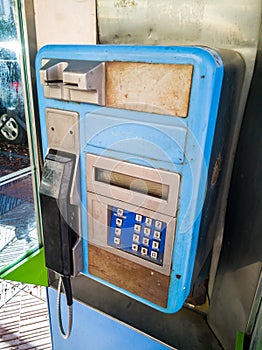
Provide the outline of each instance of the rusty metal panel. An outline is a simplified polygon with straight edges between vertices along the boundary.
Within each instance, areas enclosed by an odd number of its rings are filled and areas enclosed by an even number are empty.
[[[174,116],[187,117],[188,112],[193,69],[193,65],[163,64],[157,64],[134,62],[107,62],[106,67],[106,106],[131,110],[154,113],[170,115]]]

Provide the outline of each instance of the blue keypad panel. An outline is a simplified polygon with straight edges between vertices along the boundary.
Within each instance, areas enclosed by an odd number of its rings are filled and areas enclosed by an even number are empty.
[[[162,221],[133,212],[128,211],[121,208],[113,207],[109,207],[109,226],[108,245],[155,263],[159,265],[163,265],[163,259],[166,234],[166,223]]]

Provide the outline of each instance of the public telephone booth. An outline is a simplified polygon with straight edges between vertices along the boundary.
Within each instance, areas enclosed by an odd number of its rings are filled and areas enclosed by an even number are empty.
[[[25,113],[28,126],[33,195],[32,210],[27,208],[27,229],[32,215],[34,228],[18,238],[18,230],[13,232],[18,243],[26,242],[25,250],[2,268],[1,277],[46,286],[53,349],[140,349],[229,349],[239,340],[237,331],[245,333],[245,348],[256,349],[261,295],[259,277],[260,260],[259,245],[253,239],[244,255],[241,245],[237,246],[233,226],[233,209],[234,191],[229,189],[237,177],[236,170],[230,183],[238,139],[243,116],[249,114],[247,101],[254,103],[248,93],[251,82],[256,83],[257,75],[254,65],[258,46],[259,5],[249,8],[256,20],[247,40],[241,36],[248,25],[243,8],[238,14],[239,41],[231,37],[235,24],[228,12],[226,30],[217,27],[217,21],[227,6],[217,5],[215,13],[210,1],[205,5],[167,1],[154,7],[142,1],[130,2],[94,1],[97,17],[98,42],[89,45],[77,42],[61,43],[49,40],[37,52],[32,45],[25,45],[24,59],[31,57],[36,82],[30,87],[30,65],[23,65],[21,77],[26,94]],[[41,1],[28,4],[17,2],[20,21],[28,25],[29,34],[33,32],[29,24],[35,9],[36,38],[48,33],[39,20],[41,5]],[[236,288],[242,270],[240,261],[251,270],[253,288],[247,292]],[[46,8],[52,22],[54,15],[57,35],[62,33],[56,14],[59,6],[50,3]],[[13,126],[2,117],[3,136],[17,135],[8,126]],[[233,300],[242,300],[243,293],[247,296],[245,306],[250,312],[241,312]],[[242,245],[247,241],[247,233],[238,236]],[[216,44],[208,33],[207,28],[217,35]],[[26,40],[28,33],[20,29],[20,36]],[[68,3],[63,10],[65,15],[70,13]],[[148,36],[148,19],[153,23]],[[7,256],[7,244],[0,257]],[[250,92],[259,89],[252,84]],[[253,161],[254,171],[260,168]],[[257,55],[257,66],[262,63]],[[201,11],[203,18],[196,20]],[[237,322],[238,311],[242,315]]]

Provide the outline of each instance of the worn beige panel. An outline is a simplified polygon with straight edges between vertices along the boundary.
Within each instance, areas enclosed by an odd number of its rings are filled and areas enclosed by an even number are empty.
[[[137,62],[106,62],[106,106],[109,107],[121,108],[144,112],[173,115],[174,116],[186,117],[188,113],[193,67],[192,65],[143,63]]]
[[[36,33],[38,49],[46,44],[96,44],[96,5],[95,0],[49,0],[34,0]]]
[[[177,116],[186,117],[188,112],[192,77],[193,65],[157,64],[130,62],[106,62],[106,106],[131,110]]]

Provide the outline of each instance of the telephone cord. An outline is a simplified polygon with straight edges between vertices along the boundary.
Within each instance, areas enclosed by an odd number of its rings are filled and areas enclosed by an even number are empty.
[[[58,284],[57,308],[57,310],[59,327],[61,334],[64,339],[66,339],[71,335],[73,317],[72,312],[72,300],[71,285],[69,277],[60,276]],[[66,295],[68,310],[68,323],[67,332],[64,331],[61,314],[61,300],[62,284]]]

